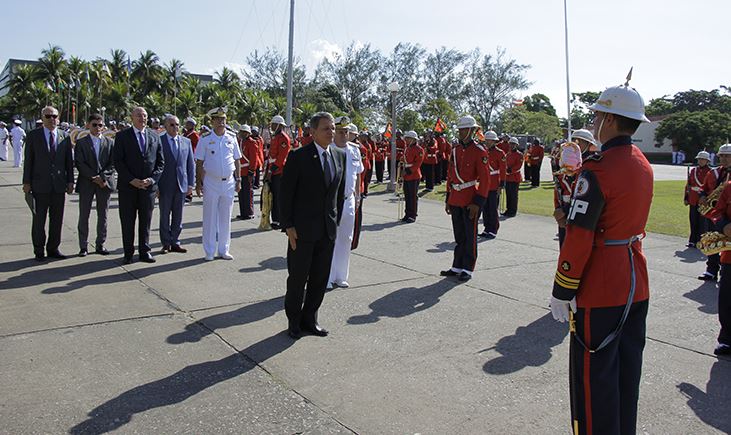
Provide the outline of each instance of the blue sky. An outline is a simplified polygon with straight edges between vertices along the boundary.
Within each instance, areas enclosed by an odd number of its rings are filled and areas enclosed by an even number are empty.
[[[120,2],[77,0],[64,1],[27,0],[5,7],[0,32],[2,66],[10,58],[35,59],[49,43],[59,45],[69,54],[85,58],[108,57],[111,48],[122,48],[134,57],[148,48],[156,52],[164,63],[175,57],[183,60],[189,72],[211,73],[225,65],[236,67],[244,64],[247,53],[273,45],[286,52],[289,0],[240,0],[155,2],[148,0],[127,0]],[[296,0],[295,52],[312,73],[319,60],[354,42],[369,43],[387,53],[399,42],[418,43],[430,50],[444,46],[466,51],[479,47],[483,52],[494,52],[499,45],[518,62],[531,65],[526,77],[534,84],[526,93],[542,92],[548,95],[561,115],[565,114],[565,84],[563,16],[563,0],[453,0],[449,1],[345,0]],[[711,89],[731,84],[731,58],[727,57],[731,28],[726,21],[731,14],[731,0],[697,0],[692,2],[673,0],[568,0],[571,91],[599,90],[622,82],[630,66],[634,66],[633,84],[646,100],[688,89]]]

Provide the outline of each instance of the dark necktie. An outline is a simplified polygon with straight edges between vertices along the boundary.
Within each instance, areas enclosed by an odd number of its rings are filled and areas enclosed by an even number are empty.
[[[139,132],[138,133],[138,139],[141,152],[144,156],[145,150],[145,144],[144,137],[141,131]]]
[[[56,149],[53,132],[49,132],[49,146],[50,156],[53,161],[55,158]]]
[[[325,175],[326,185],[328,185],[329,186],[332,180],[332,174],[329,162],[328,154],[326,150],[322,152],[323,163],[324,177]]]

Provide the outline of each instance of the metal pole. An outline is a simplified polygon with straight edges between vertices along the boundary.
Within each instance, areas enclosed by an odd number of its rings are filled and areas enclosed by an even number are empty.
[[[565,51],[566,73],[566,82],[567,104],[567,140],[571,141],[572,137],[571,116],[571,98],[569,76],[569,57],[568,34],[567,6],[567,0],[564,0],[565,41]]]
[[[392,90],[391,95],[391,127],[392,125],[390,143],[391,153],[389,173],[389,182],[387,190],[389,192],[395,192],[396,181],[396,168],[397,164],[396,159],[397,154],[395,137],[396,127],[396,111],[395,104],[396,92]]]
[[[292,117],[293,93],[293,52],[294,30],[294,0],[290,0],[290,9],[289,32],[288,64],[287,73],[287,98],[286,115],[285,119],[288,126],[291,125]]]

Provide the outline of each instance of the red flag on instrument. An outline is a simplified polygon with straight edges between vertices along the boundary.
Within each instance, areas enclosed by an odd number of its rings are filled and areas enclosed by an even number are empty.
[[[479,141],[481,142],[485,140],[485,137],[481,127],[478,127],[475,133],[475,138]]]
[[[385,132],[384,130],[383,136],[384,138],[389,139],[392,137],[392,126],[391,122],[389,122],[386,127]]]
[[[446,129],[447,131],[447,126],[441,118],[438,118],[435,125],[434,130],[435,132],[439,132],[440,133],[445,131]]]
[[[298,132],[297,130],[298,135],[298,139],[299,138],[303,137],[303,131],[302,127],[298,127]]]

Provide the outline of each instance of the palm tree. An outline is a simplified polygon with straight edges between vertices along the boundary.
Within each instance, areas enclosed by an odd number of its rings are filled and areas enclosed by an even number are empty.
[[[65,72],[66,64],[64,51],[58,46],[51,46],[49,43],[49,47],[41,51],[42,57],[38,59],[37,72],[36,78],[43,81],[51,86],[54,92],[57,92],[67,84],[63,79]]]
[[[110,86],[105,103],[109,108],[107,112],[112,119],[121,120],[125,119],[131,111],[132,105],[132,101],[127,92],[127,85],[125,82],[115,81]]]
[[[127,68],[128,55],[123,49],[112,49],[110,52],[112,58],[107,61],[112,79],[115,82],[127,81],[129,77],[128,69]]]
[[[141,100],[147,95],[154,91],[158,90],[162,76],[162,69],[159,63],[159,58],[152,50],[148,50],[140,54],[140,58],[133,62],[132,77],[135,83],[135,96],[137,100]]]

